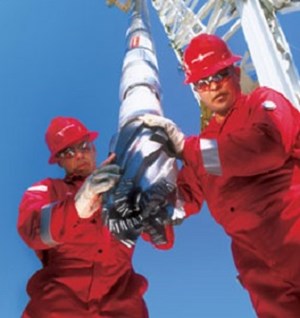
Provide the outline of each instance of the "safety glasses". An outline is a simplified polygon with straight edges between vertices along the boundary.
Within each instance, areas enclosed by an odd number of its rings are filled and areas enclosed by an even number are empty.
[[[86,153],[90,152],[91,151],[93,146],[91,142],[87,141],[84,141],[76,145],[66,148],[58,153],[57,156],[59,158],[69,159],[74,158],[77,152]]]
[[[217,73],[213,75],[193,83],[194,87],[195,90],[206,91],[210,89],[210,87],[211,83],[215,83],[220,84],[233,74],[233,67],[229,67],[225,69],[224,69]]]

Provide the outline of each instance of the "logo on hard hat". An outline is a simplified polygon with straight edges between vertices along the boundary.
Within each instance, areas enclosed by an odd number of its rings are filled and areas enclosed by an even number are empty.
[[[204,54],[198,54],[200,55],[196,58],[192,60],[191,59],[191,63],[200,62],[207,58],[208,57],[214,54],[214,52],[208,52]]]
[[[74,124],[70,124],[72,125],[69,125],[65,127],[63,127],[58,133],[57,131],[57,135],[61,136],[62,138],[64,135],[65,131],[69,129],[70,128],[74,127]]]

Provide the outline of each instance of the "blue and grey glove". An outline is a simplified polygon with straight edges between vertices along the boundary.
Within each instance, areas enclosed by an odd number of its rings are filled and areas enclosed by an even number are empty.
[[[108,197],[110,201],[105,204],[106,208],[103,209],[102,213],[104,221],[113,235],[126,245],[133,246],[142,232],[146,233],[150,236],[151,240],[154,244],[162,244],[166,243],[165,224],[170,223],[171,214],[168,210],[170,198],[175,193],[175,186],[164,179],[154,184],[144,191],[137,189],[133,191],[133,182],[123,180],[118,185],[118,189]]]
[[[108,196],[104,195],[105,204],[102,211],[102,216],[104,223],[115,237],[129,247],[134,246],[142,231],[143,225],[142,226],[143,219],[137,202],[140,196],[140,192],[137,190],[133,191],[133,183],[129,180],[121,180],[116,191],[112,193]]]
[[[176,190],[176,186],[169,182],[163,179],[158,182],[154,184],[149,188],[145,191],[141,193],[139,200],[139,204],[140,212],[143,217],[143,232],[149,235],[151,242],[156,245],[161,245],[167,243],[166,228],[164,226],[170,222],[173,211],[170,201],[171,203],[174,199],[174,195]]]

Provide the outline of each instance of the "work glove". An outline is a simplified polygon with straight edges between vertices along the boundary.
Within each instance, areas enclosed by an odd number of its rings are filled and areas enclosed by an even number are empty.
[[[166,243],[165,223],[167,224],[172,213],[168,214],[167,206],[172,197],[175,193],[175,185],[163,179],[152,185],[145,191],[138,189],[133,190],[133,181],[129,180],[121,180],[117,187],[107,200],[106,195],[104,195],[105,204],[102,211],[102,215],[104,223],[118,240],[129,247],[134,246],[138,238],[142,232],[147,233],[153,243],[157,245]]]
[[[75,197],[75,206],[78,213],[79,217],[84,218],[88,218],[93,215],[93,213],[99,209],[100,205],[100,200],[99,195],[108,191],[116,185],[119,180],[121,176],[121,169],[118,165],[112,164],[107,164],[109,165],[102,166],[96,169],[85,181],[77,193]]]
[[[151,242],[155,245],[160,245],[165,244],[167,243],[166,224],[166,220],[169,218],[167,209],[163,207],[156,211],[156,215],[153,215],[149,217],[143,221],[143,232],[147,234],[149,237]]]
[[[150,127],[157,127],[163,129],[163,130],[166,134],[171,144],[172,150],[177,158],[181,158],[182,152],[184,147],[184,143],[185,137],[184,135],[174,122],[164,117],[152,114],[146,114],[137,118],[142,121],[145,126]]]
[[[133,188],[133,180],[123,180],[118,183],[117,189],[116,187],[108,197],[105,193],[103,199],[105,203],[103,206],[102,215],[103,223],[107,226],[110,231],[117,239],[128,247],[133,247],[142,231],[142,224],[143,218],[140,213],[139,207],[137,201],[139,200],[140,194],[139,190]]]
[[[144,225],[146,224],[149,218],[152,219],[149,223],[150,224],[157,229],[162,229],[160,225],[165,224],[180,225],[183,221],[186,215],[183,205],[184,203],[183,199],[180,197],[176,189],[176,186],[164,179],[163,179],[158,182],[154,184],[148,189],[146,191],[142,192],[137,203],[138,205],[144,220],[145,220]]]
[[[139,208],[144,219],[152,216],[153,217],[157,215],[160,211],[160,209],[166,206],[172,200],[172,196],[175,194],[176,186],[164,179],[162,179],[152,185],[146,190],[141,193],[138,199],[136,204],[138,204]]]
[[[166,224],[170,224],[170,218],[172,214],[171,204],[174,200],[174,197],[176,192],[176,188],[175,184],[169,182],[165,179],[162,179],[157,182],[153,184],[146,190],[142,192],[139,198],[138,203],[139,208],[143,219],[142,226],[143,224],[143,233],[147,234],[153,244],[158,245],[167,244]]]

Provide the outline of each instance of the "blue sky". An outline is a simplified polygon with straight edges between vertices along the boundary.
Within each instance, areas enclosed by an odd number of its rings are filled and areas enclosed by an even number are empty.
[[[119,105],[118,91],[122,62],[125,50],[125,37],[129,16],[116,9],[109,9],[102,0],[0,0],[0,104],[3,113],[0,127],[2,148],[0,161],[2,169],[1,187],[2,217],[0,224],[0,244],[1,250],[0,275],[1,280],[0,317],[19,318],[28,299],[25,291],[27,280],[41,266],[34,254],[19,238],[16,229],[19,202],[25,189],[34,182],[47,176],[62,177],[64,173],[57,167],[48,165],[48,151],[44,142],[44,132],[53,116],[61,115],[78,117],[91,129],[100,131],[97,143],[99,163],[106,158],[110,138],[117,129]],[[165,252],[157,250],[141,241],[138,242],[134,260],[136,270],[147,277],[150,283],[146,298],[151,318],[224,318],[251,318],[255,317],[246,293],[238,283],[230,252],[230,242],[220,227],[216,225],[204,206],[201,214],[189,219],[181,226],[176,228],[176,244],[172,250]],[[166,116],[177,122],[186,134],[196,134],[199,130],[199,110],[189,88],[183,85],[183,76],[158,19],[150,6],[152,31],[160,67],[160,76],[163,92],[163,108]],[[300,66],[299,37],[294,30],[299,28],[299,13],[294,13],[280,18],[292,50],[296,64]],[[240,41],[232,41],[232,48],[238,51],[241,45]]]

